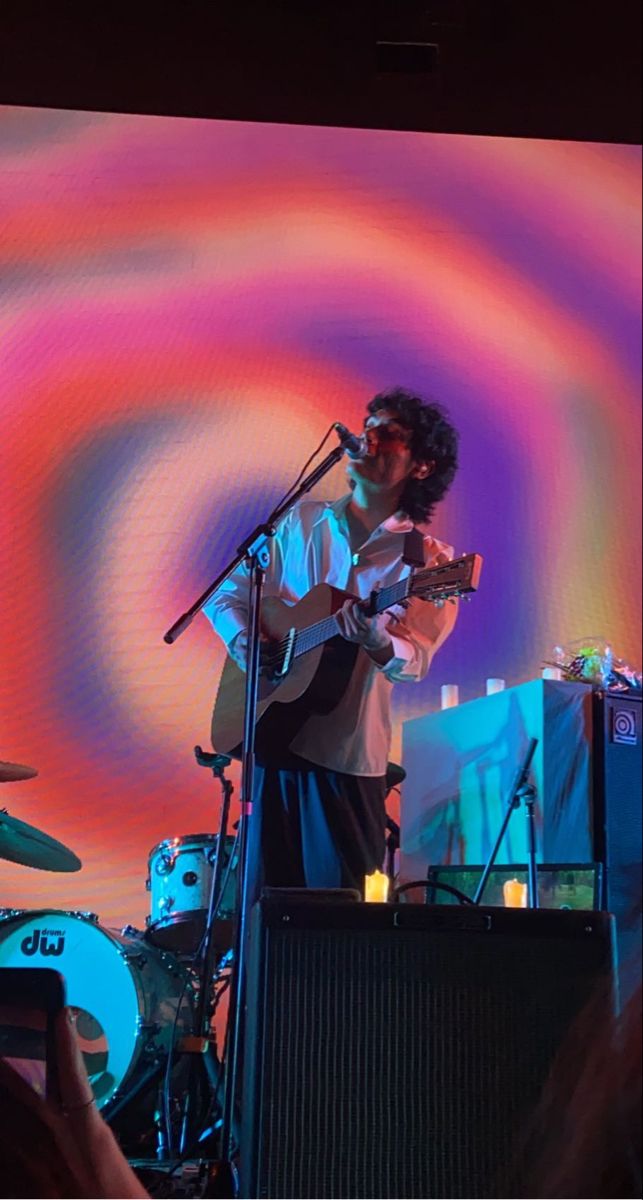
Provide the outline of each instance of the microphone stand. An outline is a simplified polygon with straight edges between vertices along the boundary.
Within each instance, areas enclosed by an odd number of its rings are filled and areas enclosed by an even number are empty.
[[[525,801],[528,831],[528,908],[539,908],[536,856],[535,807],[536,789],[529,781],[529,772],[532,759],[538,744],[538,739],[532,737],[529,742],[522,762],[518,768],[510,793],[504,817],[495,842],[485,866],[473,899],[474,905],[479,905],[489,876],[494,864],[513,811],[520,806],[521,800]]]
[[[241,810],[238,856],[238,894],[240,898],[230,985],[228,1053],[226,1058],[221,1143],[221,1158],[216,1168],[217,1194],[233,1196],[238,1195],[238,1180],[233,1160],[234,1150],[233,1122],[234,1106],[238,1086],[239,1064],[242,1042],[242,1018],[245,1000],[245,956],[249,893],[247,865],[249,823],[253,809],[256,720],[260,666],[261,603],[266,572],[270,562],[270,545],[279,523],[301,497],[309,491],[340,461],[347,449],[346,444],[341,444],[330,452],[272,512],[265,523],[259,524],[238,548],[235,557],[185,613],[181,615],[164,635],[164,642],[173,644],[207,602],[244,561],[250,572],[250,594],[247,661],[240,797]]]
[[[386,872],[389,882],[389,894],[392,895],[395,889],[395,856],[400,844],[400,827],[393,819],[387,816],[386,821],[387,836],[385,841],[386,851]]]

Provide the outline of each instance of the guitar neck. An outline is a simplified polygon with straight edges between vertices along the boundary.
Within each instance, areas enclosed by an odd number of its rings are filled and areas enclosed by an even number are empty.
[[[292,657],[296,658],[318,647],[339,634],[334,616],[329,616],[309,626],[297,631]],[[363,601],[362,605],[370,617],[379,614],[407,597],[410,590],[412,575],[399,582],[372,594],[368,599]]]
[[[479,554],[470,554],[431,567],[415,571],[396,583],[375,592],[359,603],[368,616],[374,616],[406,600],[411,596],[418,596],[424,600],[442,604],[448,599],[477,590],[483,560]],[[296,632],[291,658],[295,658],[319,646],[337,635],[338,629],[334,617],[330,616]]]

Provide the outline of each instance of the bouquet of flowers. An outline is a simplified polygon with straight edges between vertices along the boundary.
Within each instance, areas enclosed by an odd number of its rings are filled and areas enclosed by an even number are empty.
[[[603,639],[596,637],[590,637],[554,647],[553,658],[546,665],[558,667],[564,679],[571,681],[589,683],[596,687],[612,691],[642,691],[643,677],[640,671],[636,671],[620,658],[616,657],[610,644]]]

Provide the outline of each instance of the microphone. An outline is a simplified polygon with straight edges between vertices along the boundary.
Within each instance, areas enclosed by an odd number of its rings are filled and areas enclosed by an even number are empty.
[[[337,434],[344,450],[348,457],[353,460],[361,460],[369,455],[368,445],[364,435],[356,435],[349,431],[346,426],[339,422],[334,422],[333,427]]]

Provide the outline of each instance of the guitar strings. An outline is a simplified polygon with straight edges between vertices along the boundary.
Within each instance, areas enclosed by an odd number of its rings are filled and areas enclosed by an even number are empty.
[[[295,633],[293,658],[299,656],[324,640],[327,633],[331,635],[335,619],[331,616]],[[272,647],[262,657],[261,667],[270,671],[282,662],[286,653],[290,634],[286,634],[279,642],[268,644]],[[433,567],[417,571],[410,576],[380,591],[380,597],[403,590],[408,583],[412,585],[440,572],[440,568]],[[441,565],[445,574],[455,566],[459,566],[463,559],[457,559]],[[391,596],[390,607],[400,600]],[[463,587],[462,580],[456,593]],[[390,605],[384,604],[382,611]],[[444,592],[444,582],[440,591]]]

